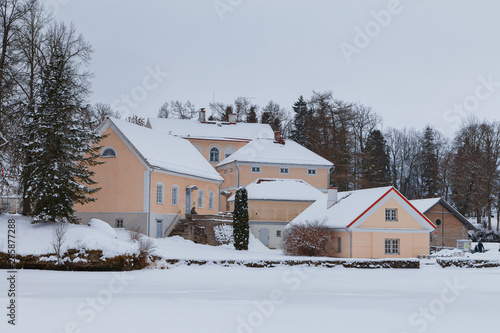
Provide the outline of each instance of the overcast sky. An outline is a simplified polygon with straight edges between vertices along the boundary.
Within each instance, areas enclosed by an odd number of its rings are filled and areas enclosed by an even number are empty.
[[[191,100],[198,108],[207,106],[212,100],[230,103],[238,96],[253,97],[253,102],[263,106],[272,99],[289,110],[300,94],[309,99],[313,90],[320,91],[332,90],[337,98],[371,106],[384,118],[384,127],[421,127],[431,124],[451,136],[463,116],[474,115],[482,119],[499,119],[500,101],[500,3],[496,1],[431,0],[427,1],[253,0],[47,0],[57,19],[73,23],[93,46],[94,52],[91,69],[94,73],[92,101],[107,103],[122,111],[144,117],[154,117],[163,102],[173,100]]]

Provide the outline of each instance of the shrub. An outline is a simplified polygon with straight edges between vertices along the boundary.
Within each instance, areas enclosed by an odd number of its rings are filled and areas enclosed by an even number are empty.
[[[134,227],[129,230],[130,239],[134,241],[138,241],[140,240],[142,236],[141,229],[140,227]]]
[[[249,226],[248,203],[248,196],[246,188],[241,188],[236,191],[235,198],[235,207],[233,215],[233,226],[234,246],[236,250],[248,250],[249,236]]]
[[[326,256],[326,245],[327,241],[330,236],[330,230],[322,222],[316,221],[307,221],[303,224],[290,226],[290,228],[286,230],[282,244],[283,252],[288,255],[307,256]]]
[[[218,244],[232,244],[234,243],[233,232],[233,227],[229,225],[221,224],[222,225],[218,225],[214,226],[214,230],[215,238]]]

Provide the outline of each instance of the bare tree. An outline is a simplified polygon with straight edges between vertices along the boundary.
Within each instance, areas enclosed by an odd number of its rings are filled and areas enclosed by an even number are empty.
[[[184,119],[191,119],[196,116],[196,114],[195,105],[190,102],[189,100],[184,103],[180,101],[177,100],[175,101],[170,102],[170,114],[173,118]]]
[[[68,224],[66,223],[56,223],[53,230],[53,239],[51,245],[54,252],[57,258],[58,262],[58,264],[62,264],[62,248],[65,241],[66,233],[68,228]]]
[[[169,107],[169,103],[167,102],[165,102],[159,109],[157,117],[160,118],[168,118],[170,111]]]

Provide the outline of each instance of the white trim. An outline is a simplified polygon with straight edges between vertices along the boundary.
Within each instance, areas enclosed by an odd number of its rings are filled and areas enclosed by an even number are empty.
[[[317,176],[317,168],[307,168],[306,174],[309,176]],[[314,173],[309,173],[309,170],[314,170]]]
[[[353,229],[349,228],[350,229],[354,232],[365,232],[386,233],[423,233],[427,234],[431,232],[431,231],[424,229],[400,229],[380,228],[357,228]]]
[[[143,212],[148,212],[149,200],[149,195],[148,197],[149,191],[149,171],[145,170],[147,171],[144,171],[144,175],[143,194]]]
[[[170,190],[171,196],[171,206],[178,206],[179,202],[179,186],[175,184],[174,183],[171,187],[171,192]],[[174,198],[173,193],[173,189],[176,188],[176,197],[175,195],[176,202],[174,205],[173,201]]]
[[[115,148],[111,146],[107,146],[107,147],[102,148],[100,153],[99,156],[103,158],[116,158],[117,156],[117,152]],[[114,156],[105,156],[103,155],[104,151],[108,150],[106,149],[110,149],[113,150],[114,154]]]
[[[165,187],[163,183],[161,182],[157,182],[156,185],[156,204],[164,204],[165,194]],[[159,200],[158,195],[158,188],[161,187],[161,200]]]
[[[260,161],[241,161],[239,160],[237,161],[239,165],[253,165],[258,164],[256,165],[275,166],[286,166],[296,168],[308,168],[325,169],[329,170],[333,167],[333,163],[332,165],[316,164],[305,164],[283,163],[275,163]],[[231,160],[231,161],[226,162],[223,164],[218,164],[216,167],[218,168],[235,162],[235,160]]]
[[[209,191],[208,202],[208,209],[213,210],[214,210],[215,204],[214,206],[215,194],[213,191]]]

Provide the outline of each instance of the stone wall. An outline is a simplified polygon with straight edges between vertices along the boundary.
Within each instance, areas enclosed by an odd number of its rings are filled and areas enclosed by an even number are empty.
[[[185,219],[181,219],[169,236],[180,236],[185,239],[190,240],[196,243],[205,244],[215,246],[222,245],[216,240],[214,227],[220,225],[233,225],[233,217],[225,215],[188,215]]]

